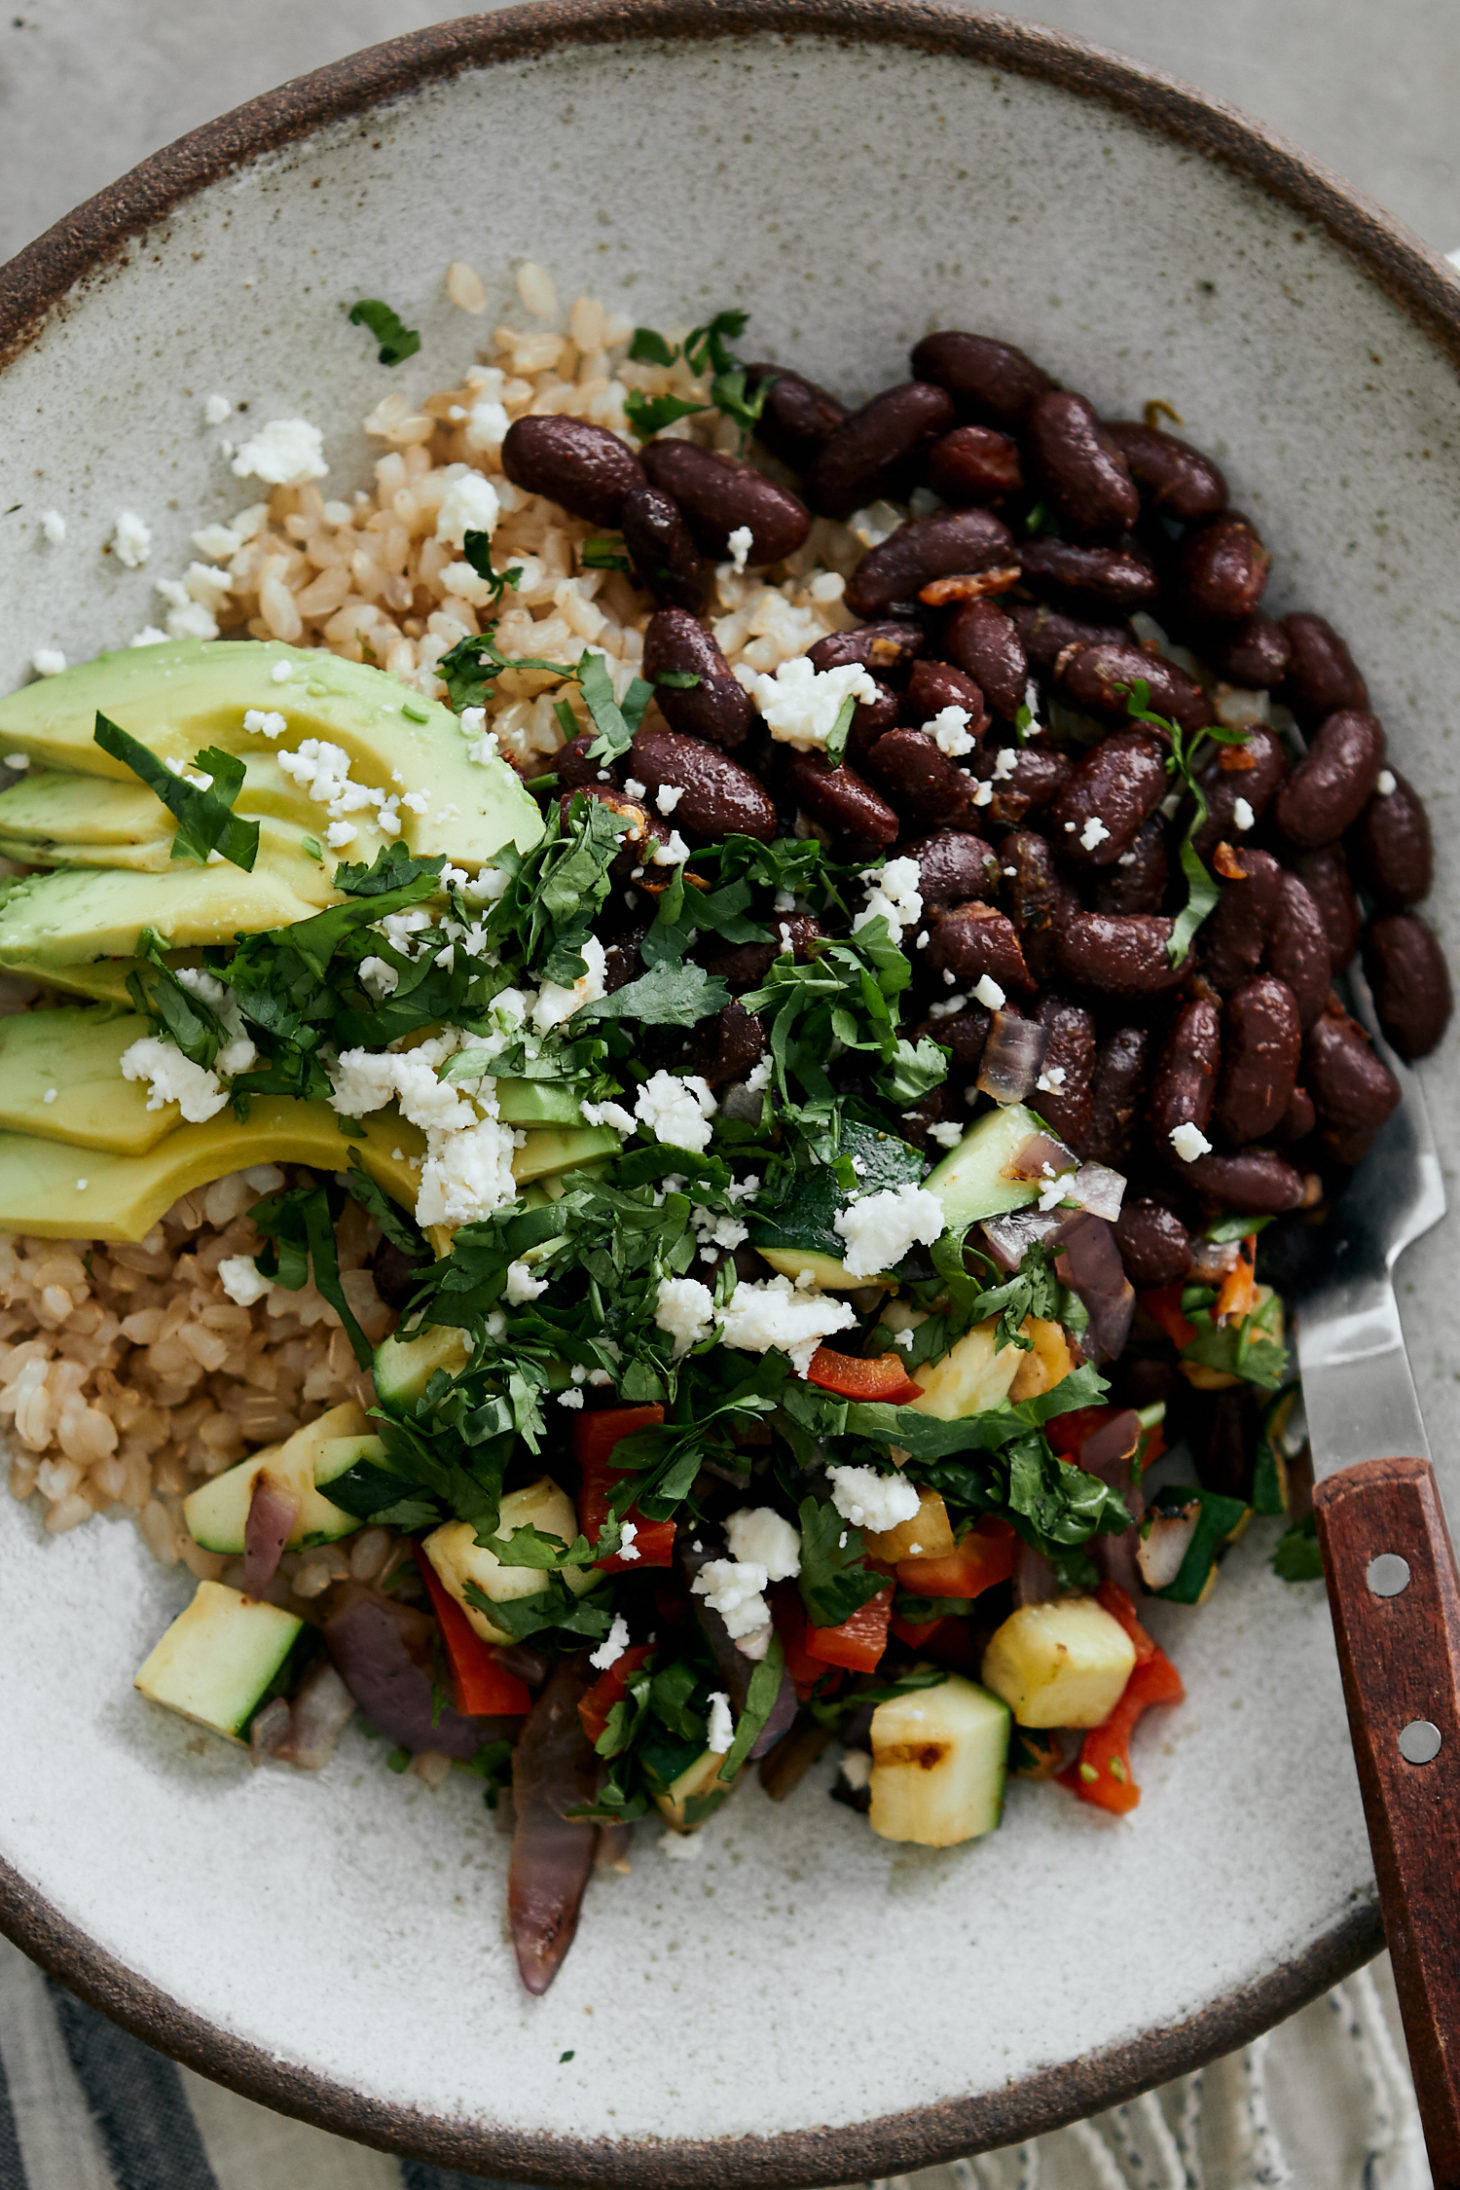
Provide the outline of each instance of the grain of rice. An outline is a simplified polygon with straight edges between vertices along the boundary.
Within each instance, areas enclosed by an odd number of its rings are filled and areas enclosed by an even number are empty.
[[[476,317],[485,312],[487,299],[485,287],[479,274],[468,262],[456,261],[447,268],[446,289],[450,301],[459,308]]]

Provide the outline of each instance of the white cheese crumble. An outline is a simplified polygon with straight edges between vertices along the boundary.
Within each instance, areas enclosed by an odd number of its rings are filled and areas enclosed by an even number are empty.
[[[1375,787],[1378,795],[1386,798],[1392,795],[1397,787],[1397,778],[1391,770],[1383,769],[1377,777]]]
[[[238,1255],[225,1258],[218,1265],[217,1274],[226,1296],[235,1304],[247,1309],[273,1290],[273,1281],[263,1276],[252,1257]]]
[[[186,1121],[201,1124],[223,1110],[228,1098],[216,1072],[193,1063],[173,1043],[158,1037],[146,1036],[131,1044],[122,1054],[119,1068],[124,1079],[134,1082],[145,1081],[149,1084],[148,1110],[159,1110],[176,1101]]]
[[[504,1284],[504,1296],[509,1305],[523,1305],[541,1296],[548,1289],[546,1281],[535,1276],[531,1268],[525,1261],[516,1260],[509,1263]]]
[[[660,786],[655,796],[655,804],[660,814],[666,818],[670,817],[678,806],[684,794],[684,786],[665,784]]]
[[[997,781],[1011,779],[1016,772],[1018,765],[1018,749],[1014,747],[1005,747],[996,752],[993,761],[993,779]]]
[[[620,1534],[620,1543],[618,1556],[625,1561],[636,1562],[642,1556],[636,1544],[638,1532],[638,1524],[629,1519],[621,1523]]]
[[[840,1775],[845,1784],[855,1792],[862,1792],[869,1786],[873,1767],[873,1759],[868,1751],[853,1748],[846,1751],[840,1762]]]
[[[1169,1137],[1173,1148],[1183,1162],[1191,1163],[1211,1150],[1212,1143],[1194,1122],[1187,1121],[1172,1129]]]
[[[792,1579],[800,1573],[801,1538],[794,1525],[770,1507],[742,1509],[731,1515],[725,1525],[726,1538],[733,1560],[742,1563],[751,1563],[764,1568],[769,1582],[777,1582]]]
[[[853,918],[852,928],[854,934],[879,917],[886,920],[894,943],[900,944],[905,930],[916,926],[923,916],[924,905],[920,890],[921,870],[916,859],[904,856],[885,861],[881,868],[865,870],[860,877],[865,887],[866,899],[864,906]]]
[[[916,1487],[900,1474],[884,1475],[869,1467],[831,1467],[826,1471],[832,1487],[832,1502],[838,1512],[854,1526],[876,1532],[888,1530],[916,1516],[921,1501]]]
[[[1052,1066],[1040,1073],[1036,1081],[1036,1088],[1042,1092],[1052,1092],[1057,1091],[1064,1086],[1067,1076],[1066,1068],[1059,1066]]]
[[[157,626],[147,625],[128,642],[130,648],[138,648],[167,642],[169,633]]]
[[[768,1052],[760,1058],[747,1075],[743,1084],[749,1093],[758,1094],[764,1091],[769,1085],[772,1077],[773,1063],[772,1056]]]
[[[681,1358],[695,1345],[709,1335],[714,1323],[713,1299],[709,1288],[698,1280],[686,1277],[661,1279],[657,1291],[655,1321],[657,1327],[673,1339],[675,1358]]]
[[[517,1190],[510,1165],[516,1142],[512,1129],[491,1117],[466,1130],[437,1138],[430,1135],[431,1149],[420,1173],[416,1215],[422,1227],[435,1223],[462,1224],[478,1220],[515,1199]]]
[[[141,568],[149,559],[152,541],[151,529],[136,512],[125,508],[117,516],[112,537],[112,545],[118,560],[131,569]]]
[[[971,720],[969,711],[957,705],[949,705],[924,724],[924,729],[933,737],[941,752],[951,758],[957,758],[973,750],[976,741],[969,733],[968,726]]]
[[[36,675],[43,678],[60,674],[67,668],[66,655],[58,649],[50,648],[38,648],[32,656],[32,667]]]
[[[585,1101],[581,1104],[581,1113],[585,1123],[591,1126],[609,1125],[625,1136],[633,1134],[636,1130],[636,1121],[633,1115],[623,1106],[611,1100],[606,1100],[600,1103]]]
[[[608,1635],[595,1651],[590,1653],[589,1663],[597,1670],[606,1671],[622,1657],[629,1646],[630,1636],[627,1623],[622,1614],[615,1614]]]
[[[59,511],[51,509],[44,512],[40,519],[40,526],[45,540],[52,545],[59,545],[65,540],[67,529],[66,519]]]
[[[480,472],[465,465],[448,468],[448,485],[440,506],[435,536],[463,550],[466,531],[494,532],[500,516],[500,500],[494,485]]]
[[[328,466],[323,457],[323,436],[320,429],[301,418],[270,421],[238,450],[231,463],[232,474],[239,477],[255,476],[269,485],[297,487],[327,475]]]
[[[607,972],[606,950],[599,937],[589,934],[580,946],[586,969],[570,987],[549,980],[543,984],[532,1007],[532,1024],[540,1033],[562,1023],[585,1005],[601,998],[604,994]]]
[[[727,541],[731,568],[738,574],[743,574],[746,569],[748,557],[754,544],[753,531],[747,524],[734,529],[728,534]]]
[[[939,1121],[928,1128],[928,1138],[944,1149],[951,1149],[959,1145],[963,1137],[963,1128],[955,1121]]]
[[[213,393],[206,398],[203,406],[205,422],[211,426],[223,425],[232,414],[234,407],[230,399],[221,393]]]
[[[783,1274],[764,1281],[739,1281],[729,1301],[718,1312],[724,1343],[739,1350],[764,1352],[773,1347],[787,1352],[800,1376],[806,1375],[817,1346],[827,1335],[855,1326],[858,1317],[850,1302],[822,1293],[814,1287],[797,1287]]]
[[[372,997],[381,1000],[395,992],[399,983],[399,971],[383,959],[372,955],[361,961],[357,970],[360,981]]]
[[[735,1736],[734,1721],[728,1696],[723,1690],[710,1694],[706,1745],[711,1754],[726,1755],[733,1745]]]
[[[1005,990],[988,974],[984,974],[972,990],[973,997],[991,1011],[1002,1010],[1006,1000]]]
[[[781,663],[774,676],[756,676],[751,694],[774,739],[804,751],[824,750],[846,697],[869,702],[877,697],[876,681],[861,664],[849,664],[818,672],[808,657],[801,654]]]
[[[639,1089],[635,1104],[635,1115],[648,1132],[662,1142],[698,1154],[704,1152],[710,1142],[716,1103],[707,1083],[701,1075],[675,1075],[661,1068]]]
[[[721,1617],[732,1640],[739,1641],[758,1635],[770,1626],[770,1609],[764,1594],[769,1580],[766,1569],[755,1561],[709,1560],[694,1577],[691,1586],[692,1592],[704,1598]]]
[[[1079,840],[1081,847],[1087,851],[1093,851],[1102,843],[1108,840],[1111,833],[1099,816],[1091,815],[1086,821],[1080,834]]]
[[[270,681],[276,684],[281,684],[289,681],[294,672],[294,666],[289,660],[280,660],[275,662],[270,672]]]
[[[657,1844],[660,1853],[669,1859],[685,1862],[699,1861],[704,1851],[705,1844],[701,1832],[681,1833],[672,1829],[661,1834]]]
[[[1235,828],[1240,832],[1246,833],[1254,827],[1256,818],[1252,807],[1248,800],[1239,796],[1233,803],[1232,817]]]
[[[939,1197],[909,1182],[857,1198],[833,1218],[834,1229],[848,1242],[843,1264],[851,1276],[871,1276],[893,1269],[915,1244],[932,1245],[942,1234],[947,1220]]]

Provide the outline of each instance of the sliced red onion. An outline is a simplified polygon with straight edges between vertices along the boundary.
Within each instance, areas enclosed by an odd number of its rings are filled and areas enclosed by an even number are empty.
[[[583,1731],[576,1707],[588,1684],[570,1664],[559,1664],[526,1720],[513,1756],[514,1831],[508,1878],[509,1923],[521,1979],[529,1994],[542,1995],[551,1984],[575,1936],[583,1892],[594,1867],[600,1831],[595,1823],[565,1819],[561,1810],[591,1801],[597,1788],[598,1760]]]
[[[292,1702],[289,1727],[286,1737],[274,1753],[278,1760],[303,1770],[319,1770],[329,1760],[356,1707],[353,1696],[328,1657],[321,1657],[307,1675]]]
[[[1127,1181],[1122,1174],[1098,1162],[1085,1162],[1064,1185],[1064,1200],[1114,1224],[1120,1215]]]
[[[249,1727],[249,1746],[251,1762],[257,1767],[267,1759],[279,1754],[290,1730],[291,1712],[288,1700],[282,1696],[275,1696],[256,1713]]]
[[[1053,1178],[1076,1173],[1077,1161],[1072,1151],[1047,1131],[1030,1135],[1003,1168],[1004,1176],[1016,1180],[1046,1184]]]
[[[631,1822],[600,1825],[598,1844],[595,1859],[595,1870],[615,1868],[622,1863],[626,1865],[632,1852],[635,1824]]]
[[[469,1758],[498,1729],[498,1720],[464,1718],[447,1704],[433,1720],[432,1646],[437,1624],[421,1612],[356,1582],[345,1585],[324,1628],[325,1642],[339,1674],[364,1713],[386,1738],[400,1747],[443,1753],[459,1759]]]
[[[1110,1222],[1082,1210],[1063,1230],[1055,1267],[1057,1276],[1079,1296],[1091,1319],[1083,1341],[1086,1351],[1097,1363],[1117,1357],[1126,1345],[1135,1311],[1135,1294],[1125,1274]]]
[[[1010,1011],[995,1011],[983,1052],[976,1087],[1001,1105],[1023,1102],[1034,1089],[1049,1041],[1049,1030]]]
[[[1153,1514],[1147,1535],[1139,1542],[1135,1556],[1139,1573],[1147,1588],[1154,1592],[1170,1586],[1178,1575],[1200,1519],[1201,1503],[1194,1499],[1178,1512]]]
[[[551,1662],[543,1654],[524,1641],[498,1647],[495,1654],[501,1667],[535,1689],[541,1687],[548,1677]]]
[[[244,1594],[259,1598],[271,1584],[299,1513],[300,1501],[296,1489],[262,1469],[255,1479],[244,1529]]]
[[[993,1259],[1010,1275],[1018,1271],[1029,1248],[1060,1230],[1063,1220],[1060,1214],[1040,1211],[1036,1206],[986,1220],[981,1228]]]
[[[1236,1241],[1217,1243],[1199,1238],[1191,1242],[1191,1258],[1188,1276],[1192,1282],[1219,1284],[1237,1265],[1241,1252],[1241,1243]]]
[[[748,1757],[752,1761],[757,1760],[773,1747],[788,1730],[796,1717],[799,1706],[793,1681],[788,1669],[783,1668],[779,1690],[764,1727],[751,1746]]]
[[[1133,1524],[1116,1533],[1092,1537],[1087,1548],[1103,1578],[1133,1593],[1139,1580],[1139,1525],[1144,1515],[1144,1501],[1134,1462],[1141,1436],[1140,1416],[1133,1410],[1124,1410],[1084,1438],[1076,1458],[1079,1466],[1118,1492]]]
[[[1016,1606],[1047,1602],[1056,1595],[1057,1585],[1053,1567],[1043,1554],[1027,1544],[1020,1543],[1013,1575],[1013,1589]]]

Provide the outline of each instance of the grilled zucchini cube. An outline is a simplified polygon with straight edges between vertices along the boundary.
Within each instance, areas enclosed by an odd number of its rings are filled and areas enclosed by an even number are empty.
[[[1119,1700],[1135,1664],[1135,1645],[1120,1623],[1092,1597],[1068,1597],[1018,1608],[994,1634],[985,1653],[981,1672],[986,1685],[1007,1702],[1019,1724],[1036,1727],[1088,1728],[1102,1724]]]
[[[870,1822],[874,1832],[886,1839],[937,1847],[951,1846],[992,1831],[1000,1823],[1012,1718],[1007,1704],[967,1678],[950,1672],[936,1685],[902,1694],[878,1705],[871,1722]]]
[[[997,1318],[972,1326],[942,1358],[919,1367],[916,1374],[922,1395],[910,1403],[914,1409],[942,1420],[955,1420],[990,1410],[1004,1401],[1026,1355],[1016,1346],[996,1347]]]
[[[547,1568],[509,1565],[477,1542],[473,1524],[458,1520],[439,1526],[425,1541],[424,1550],[441,1583],[460,1604],[473,1628],[489,1643],[506,1644],[513,1638],[466,1597],[467,1583],[496,1603],[533,1595],[547,1587],[551,1576]],[[501,1498],[497,1535],[504,1540],[529,1525],[570,1545],[578,1534],[577,1512],[567,1494],[547,1476]],[[582,1594],[601,1578],[596,1569],[573,1566],[561,1568],[563,1581],[574,1594]]]

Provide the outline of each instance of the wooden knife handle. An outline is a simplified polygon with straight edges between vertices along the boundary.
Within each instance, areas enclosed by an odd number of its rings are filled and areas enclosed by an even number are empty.
[[[1319,1481],[1314,1507],[1381,1904],[1432,2173],[1437,2190],[1460,2190],[1460,1576],[1431,1465],[1415,1457],[1360,1463]]]

